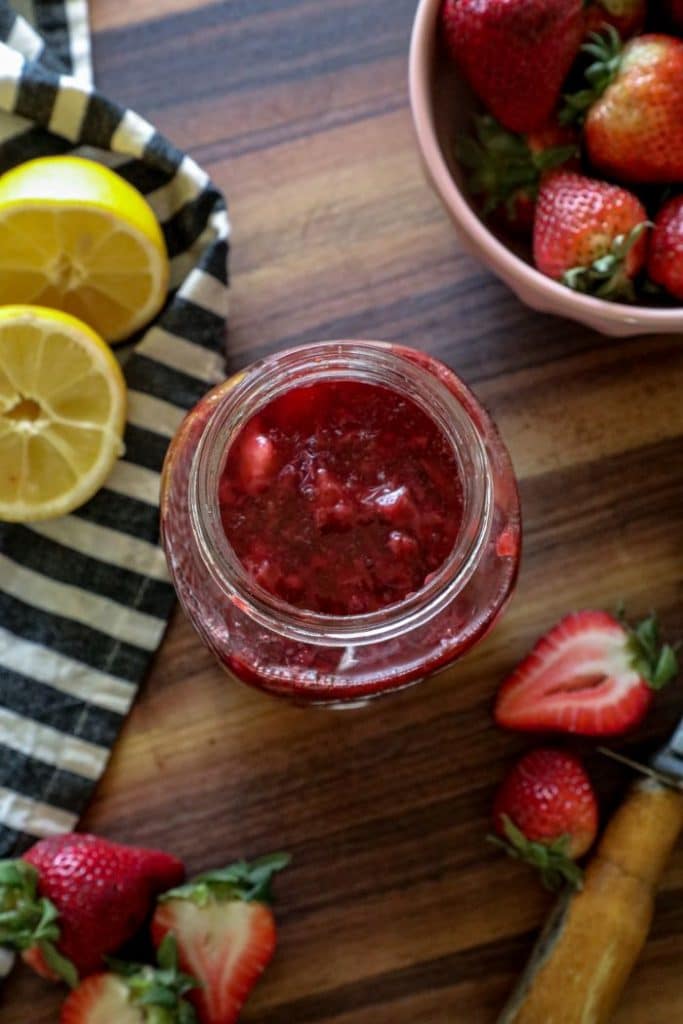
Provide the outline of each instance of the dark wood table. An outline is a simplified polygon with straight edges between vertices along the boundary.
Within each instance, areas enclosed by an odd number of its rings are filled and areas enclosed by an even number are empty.
[[[229,193],[234,236],[229,362],[232,369],[278,347],[317,339],[360,336],[399,340],[437,354],[458,370],[492,411],[510,447],[521,483],[526,548],[518,590],[506,617],[489,638],[457,667],[393,699],[348,714],[300,710],[250,692],[223,676],[178,612],[85,820],[84,826],[120,840],[166,846],[187,859],[191,871],[275,849],[291,850],[294,863],[278,884],[281,942],[277,958],[242,1015],[252,1024],[493,1024],[550,902],[528,870],[502,856],[485,841],[493,792],[506,766],[528,741],[496,731],[489,714],[499,681],[539,634],[569,609],[589,605],[611,607],[622,597],[634,616],[656,606],[671,634],[682,637],[683,353],[680,336],[611,341],[580,327],[530,312],[463,251],[419,170],[407,102],[406,57],[415,0],[230,0],[94,0],[95,60],[99,86],[142,112],[194,155]],[[615,1019],[620,1024],[661,1024],[683,1015],[683,847],[665,875],[652,936]],[[2,1024],[46,1024],[57,1021],[59,996],[20,970],[3,991]],[[639,754],[652,749],[683,711],[681,682],[660,698],[644,729],[622,748]],[[588,756],[608,814],[626,785],[626,773],[596,755]]]

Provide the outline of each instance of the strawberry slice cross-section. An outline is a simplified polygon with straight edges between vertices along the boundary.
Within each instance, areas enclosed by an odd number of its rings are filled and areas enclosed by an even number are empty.
[[[670,645],[661,643],[656,617],[651,616],[633,630],[607,612],[586,610],[568,615],[543,637],[503,684],[498,694],[494,713],[497,723],[506,728],[524,731],[556,731],[592,736],[618,735],[636,726],[648,711],[655,691],[671,680],[678,672],[676,653]]]
[[[79,984],[64,1002],[60,1016],[60,1024],[197,1024],[196,1012],[183,996],[196,987],[196,980],[178,971],[177,948],[173,938],[169,936],[158,950],[158,967],[112,961],[112,970],[91,975]]]
[[[195,1006],[200,1024],[234,1024],[251,990],[273,956],[276,942],[275,922],[270,906],[270,886],[274,873],[285,867],[290,860],[287,854],[275,854],[250,863],[241,862],[199,876],[191,882],[164,894],[160,899],[152,923],[152,938],[157,947],[172,935],[177,944],[180,968],[199,981],[200,987],[189,993],[188,998]]]

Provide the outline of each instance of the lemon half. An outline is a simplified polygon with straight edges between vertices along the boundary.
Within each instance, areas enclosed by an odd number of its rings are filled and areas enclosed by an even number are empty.
[[[29,306],[7,306],[0,309],[0,520],[28,522],[64,515],[87,501],[101,486],[123,450],[122,437],[125,423],[126,387],[122,372],[108,345],[90,327],[70,315],[55,310]]]
[[[152,209],[141,194],[117,174],[94,161],[69,156],[40,158],[21,165],[0,177],[0,304],[23,302],[56,308],[81,318],[109,341],[122,340],[153,319],[165,301],[168,286],[169,266],[164,239]]]

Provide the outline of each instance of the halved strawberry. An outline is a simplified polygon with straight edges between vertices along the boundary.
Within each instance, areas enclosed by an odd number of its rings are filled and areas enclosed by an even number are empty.
[[[60,1024],[133,1024],[140,1024],[144,1019],[139,1008],[133,1006],[129,998],[129,991],[123,979],[112,973],[99,973],[89,977],[70,994],[63,1005],[60,1017]]]
[[[189,994],[202,1024],[233,1024],[251,990],[269,962],[275,950],[276,934],[274,918],[268,905],[273,874],[285,867],[289,860],[288,855],[276,854],[248,864],[242,861],[226,868],[201,875],[193,881],[162,896],[152,921],[152,939],[157,946],[172,935],[177,943],[180,967],[199,980],[202,987]]]
[[[195,980],[177,970],[177,950],[171,938],[159,950],[159,968],[132,964],[116,964],[116,971],[91,975],[72,992],[63,1004],[60,1016],[60,1024],[196,1024],[197,1018],[194,1009],[182,996],[197,986]]]
[[[650,707],[654,690],[661,688],[678,673],[677,657],[672,647],[660,642],[657,620],[653,615],[632,630],[607,612],[585,610],[567,616],[538,642],[530,653],[503,684],[498,694],[494,712],[497,723],[506,728],[525,731],[556,731],[598,736],[619,734],[637,725]]]

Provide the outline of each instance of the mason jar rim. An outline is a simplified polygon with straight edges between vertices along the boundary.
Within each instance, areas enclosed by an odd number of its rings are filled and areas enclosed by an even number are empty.
[[[493,478],[484,438],[466,407],[437,375],[401,353],[398,347],[381,341],[325,341],[288,349],[260,360],[241,373],[216,407],[198,443],[190,469],[188,494],[190,517],[202,563],[224,595],[262,627],[293,640],[309,644],[358,646],[390,639],[426,624],[453,600],[469,582],[479,562],[490,533],[493,516]],[[462,478],[464,503],[462,526],[450,554],[422,587],[399,601],[376,611],[355,615],[327,615],[297,607],[275,596],[256,583],[239,560],[223,530],[218,497],[219,482],[229,448],[244,425],[262,408],[291,388],[334,380],[355,380],[387,387],[412,399],[439,426],[451,444]],[[433,361],[463,389],[462,383],[448,367]],[[424,360],[433,358],[417,353]]]

